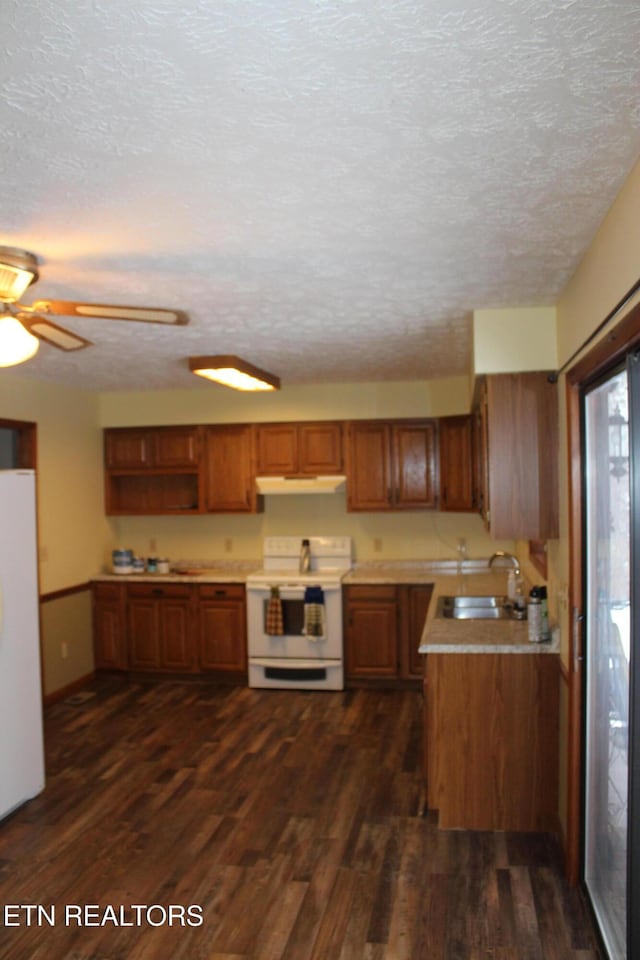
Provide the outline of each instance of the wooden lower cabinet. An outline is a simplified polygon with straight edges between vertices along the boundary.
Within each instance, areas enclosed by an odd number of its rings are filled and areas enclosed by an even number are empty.
[[[96,669],[149,672],[193,673],[214,672],[237,679],[247,675],[245,588],[243,584],[153,583],[147,580],[136,583],[97,582],[93,584],[93,610],[94,656]]]
[[[399,587],[401,606],[402,639],[400,653],[400,668],[401,676],[419,681],[423,679],[424,667],[424,656],[418,652],[422,634],[434,586],[430,584],[412,584]]]
[[[105,582],[93,583],[92,593],[93,597],[93,627],[94,657],[96,669],[115,670],[125,670],[127,665],[127,656],[125,622],[126,589],[124,584]]]
[[[345,633],[345,675],[347,680],[393,678],[398,675],[398,640],[399,632],[397,591],[395,586],[350,586],[345,589],[346,628]]]
[[[345,676],[347,681],[411,681],[418,685],[423,675],[422,657],[417,651],[432,592],[432,585],[375,585],[351,585],[344,588],[345,632]]]
[[[433,653],[425,657],[425,751],[428,807],[439,812],[438,826],[443,829],[526,831],[555,831],[558,827],[558,761],[559,665],[557,655],[541,653],[470,654],[462,653]]]
[[[194,614],[193,588],[189,585],[167,583],[162,585],[143,584],[130,586],[127,592],[127,640],[129,669],[146,671],[195,672],[198,666],[194,638],[193,620]]]
[[[224,673],[237,673],[246,675],[247,668],[246,621],[245,590],[242,584],[207,584],[199,587],[198,596],[198,617],[199,627],[198,640],[199,662],[201,671],[220,671]]]

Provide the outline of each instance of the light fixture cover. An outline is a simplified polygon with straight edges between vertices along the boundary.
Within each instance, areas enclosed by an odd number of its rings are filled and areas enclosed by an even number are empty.
[[[33,254],[17,248],[0,246],[0,301],[12,303],[19,301],[28,286],[38,278],[37,259]]]
[[[195,356],[189,358],[189,367],[192,372],[205,378],[239,390],[248,391],[273,390],[280,389],[280,379],[234,355]]]
[[[34,356],[39,348],[39,340],[25,329],[22,323],[15,317],[9,315],[0,317],[0,367],[8,367],[22,363]]]

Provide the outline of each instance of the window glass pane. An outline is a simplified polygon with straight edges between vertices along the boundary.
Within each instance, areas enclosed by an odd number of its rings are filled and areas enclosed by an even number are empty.
[[[624,371],[590,392],[585,399],[586,483],[586,661],[585,880],[611,959],[626,958],[628,733],[630,624],[630,506],[627,375]]]

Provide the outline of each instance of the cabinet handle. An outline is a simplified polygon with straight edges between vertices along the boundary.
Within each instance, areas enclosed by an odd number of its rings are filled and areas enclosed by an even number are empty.
[[[151,592],[153,596],[163,596],[164,592],[162,588],[153,588]]]
[[[215,596],[220,597],[226,597],[227,593],[228,592],[224,589],[216,589],[214,592]]]
[[[584,616],[580,613],[578,608],[574,606],[573,611],[572,645],[573,647],[573,673],[579,673],[579,664],[584,661],[584,657],[580,652],[580,645],[581,624],[584,620]]]

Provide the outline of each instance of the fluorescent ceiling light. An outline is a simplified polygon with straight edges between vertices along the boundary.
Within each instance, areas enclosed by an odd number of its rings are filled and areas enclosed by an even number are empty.
[[[26,330],[20,321],[14,317],[9,315],[0,317],[0,367],[7,367],[19,364],[29,359],[35,355],[39,346],[39,340]]]
[[[280,390],[280,381],[278,377],[258,368],[234,355],[216,355],[210,356],[189,357],[189,368],[193,373],[232,388],[244,391]]]

